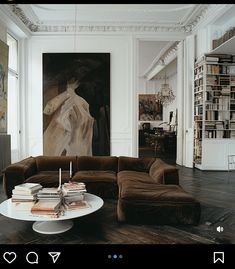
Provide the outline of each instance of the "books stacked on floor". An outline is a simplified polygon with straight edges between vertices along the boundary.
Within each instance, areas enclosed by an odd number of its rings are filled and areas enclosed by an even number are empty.
[[[86,187],[84,183],[80,182],[67,182],[69,183],[64,183],[62,186],[63,198],[64,206],[66,210],[70,210],[87,208],[90,206],[89,205],[84,199],[84,193],[86,193]]]
[[[13,204],[15,202],[19,203],[20,202],[32,202],[36,200],[37,198],[37,194],[42,188],[42,186],[40,184],[36,183],[22,183],[24,184],[16,185],[15,187],[12,191],[12,200]]]
[[[37,201],[32,208],[31,211],[32,214],[41,215],[46,215],[54,217],[58,217],[59,216],[61,212],[62,192],[60,188],[42,188],[37,194]]]

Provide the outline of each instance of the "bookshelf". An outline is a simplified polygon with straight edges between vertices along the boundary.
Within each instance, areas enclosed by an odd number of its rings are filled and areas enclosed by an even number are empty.
[[[228,54],[207,54],[196,61],[194,71],[194,167],[204,170],[228,170],[228,155],[235,154],[235,56]]]

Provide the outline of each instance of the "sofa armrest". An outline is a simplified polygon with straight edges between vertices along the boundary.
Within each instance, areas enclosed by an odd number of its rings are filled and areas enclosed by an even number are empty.
[[[148,173],[151,166],[154,163],[155,159],[156,158],[150,157],[146,157],[138,158],[132,157],[120,156],[118,162],[118,172],[127,170],[141,172],[146,172]]]
[[[35,174],[37,170],[35,158],[34,157],[30,157],[21,161],[10,165],[4,170],[3,185],[6,194],[8,198],[12,196],[12,191],[16,185],[23,183],[27,178]]]
[[[176,166],[167,164],[160,159],[156,159],[154,163],[151,166],[149,172],[150,177],[157,183],[164,184],[170,184],[179,185],[179,178],[178,169]]]

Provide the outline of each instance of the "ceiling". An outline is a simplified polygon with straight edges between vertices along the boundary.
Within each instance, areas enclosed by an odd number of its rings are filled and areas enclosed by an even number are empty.
[[[77,25],[95,26],[100,25],[132,25],[147,26],[177,28],[182,30],[189,25],[199,17],[202,11],[206,9],[208,5],[196,4],[19,4],[17,5],[9,5],[9,7],[16,17],[17,15],[25,25],[32,31],[48,31],[53,27],[57,26],[62,31],[69,31],[69,27],[73,27]]]

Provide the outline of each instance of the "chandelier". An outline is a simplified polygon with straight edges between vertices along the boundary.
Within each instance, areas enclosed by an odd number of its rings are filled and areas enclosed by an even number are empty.
[[[168,83],[166,83],[166,72],[165,74],[165,83],[161,85],[161,87],[160,91],[156,93],[156,102],[160,101],[164,106],[166,106],[173,102],[175,98],[175,96],[172,90],[172,89]]]

